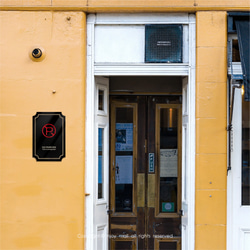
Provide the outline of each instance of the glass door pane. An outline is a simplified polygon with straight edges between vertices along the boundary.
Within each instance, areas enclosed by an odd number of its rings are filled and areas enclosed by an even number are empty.
[[[129,107],[116,107],[115,134],[115,212],[132,212],[133,202],[133,140],[134,133],[133,130],[134,121],[133,120],[134,115],[133,108]]]
[[[157,104],[156,132],[157,144],[158,166],[158,191],[159,189],[158,199],[159,213],[168,214],[177,214],[180,204],[179,203],[181,191],[180,168],[180,150],[181,146],[180,129],[181,124],[179,119],[180,115],[180,106],[176,105],[166,104]]]
[[[104,129],[102,128],[98,128],[98,199],[99,199],[103,198],[103,167],[104,166],[103,161],[103,133]]]
[[[98,93],[98,110],[104,111],[104,90],[100,90],[99,88]]]
[[[171,108],[161,108],[160,113],[160,205],[159,207],[161,212],[165,213],[168,212],[172,213],[177,211],[177,194],[178,162],[178,114],[177,109]]]

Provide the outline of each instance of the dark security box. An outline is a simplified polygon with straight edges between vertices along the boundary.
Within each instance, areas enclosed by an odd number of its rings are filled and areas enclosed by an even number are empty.
[[[145,25],[145,62],[150,63],[182,63],[183,37],[183,29],[182,25],[173,24],[169,24],[165,25],[161,24],[159,25]]]

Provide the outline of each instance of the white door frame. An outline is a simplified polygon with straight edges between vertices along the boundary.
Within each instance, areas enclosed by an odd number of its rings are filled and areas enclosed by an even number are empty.
[[[227,138],[231,144],[230,151],[231,159],[231,170],[228,171],[227,182],[227,250],[232,250],[237,249],[242,250],[249,249],[250,239],[250,223],[249,216],[250,206],[245,205],[241,205],[241,197],[242,188],[241,190],[242,180],[242,96],[241,89],[236,88],[235,91],[232,125],[231,138]],[[231,75],[232,71],[236,75],[242,75],[242,71],[241,62],[233,62],[228,68],[228,75]],[[229,53],[231,53],[231,43],[232,39],[238,39],[237,34],[231,34],[227,37],[230,45],[229,49]]]
[[[188,139],[189,153],[186,160],[187,164],[187,168],[186,175],[188,180],[186,197],[188,204],[188,236],[185,240],[185,246],[181,249],[189,250],[193,250],[195,245],[195,90],[196,81],[195,76],[195,70],[196,32],[195,15],[181,14],[143,14],[89,14],[87,20],[87,76],[86,99],[86,133],[85,190],[86,195],[85,234],[85,249],[94,249],[94,243],[95,239],[93,223],[94,219],[94,214],[93,210],[94,206],[94,174],[93,167],[95,160],[95,149],[93,144],[88,142],[94,141],[95,135],[94,126],[95,128],[95,76],[115,76],[119,75],[128,76],[134,75],[139,76],[167,76],[183,76],[188,77],[188,83],[187,87],[188,93],[188,106],[189,120]],[[188,50],[188,63],[178,64],[143,64],[145,63],[129,64],[107,63],[97,64],[94,62],[95,54],[95,25],[112,25],[116,24],[137,25],[142,25],[147,23],[153,24],[162,23],[177,23],[186,24],[188,28],[188,39],[189,43]]]
[[[241,103],[242,97],[241,89],[235,89],[235,98],[233,120],[233,127],[231,139],[231,170],[228,171],[227,186],[227,250],[235,250],[233,249],[245,250],[249,249],[250,222],[249,217],[250,205],[241,205],[241,195],[242,191],[241,187],[242,183],[242,142],[242,121],[241,123],[242,115],[242,101]]]

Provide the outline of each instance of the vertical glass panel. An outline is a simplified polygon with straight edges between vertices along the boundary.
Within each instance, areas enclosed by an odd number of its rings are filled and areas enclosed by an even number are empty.
[[[98,94],[98,110],[102,110],[103,112],[104,108],[104,91],[99,89]]]
[[[242,205],[250,205],[250,102],[244,101],[244,94],[242,97]]]
[[[177,212],[177,190],[178,168],[178,134],[177,130],[178,126],[178,110],[173,108],[161,108],[160,113],[160,199],[159,203],[160,212],[165,213],[173,213]]]
[[[98,199],[104,198],[103,197],[103,164],[103,133],[104,129],[102,128],[98,128]]]
[[[133,200],[133,108],[116,108],[116,132],[115,152],[116,156],[115,171],[115,212],[132,212]]]

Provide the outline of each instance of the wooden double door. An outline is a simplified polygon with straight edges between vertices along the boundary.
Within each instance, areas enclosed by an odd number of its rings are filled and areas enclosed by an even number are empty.
[[[182,95],[160,96],[143,96],[145,95],[115,96],[110,95],[110,201],[108,213],[109,213],[109,243],[110,249],[155,249],[168,250],[181,249],[181,191],[182,193],[181,174],[182,114],[181,110],[182,104]]]

